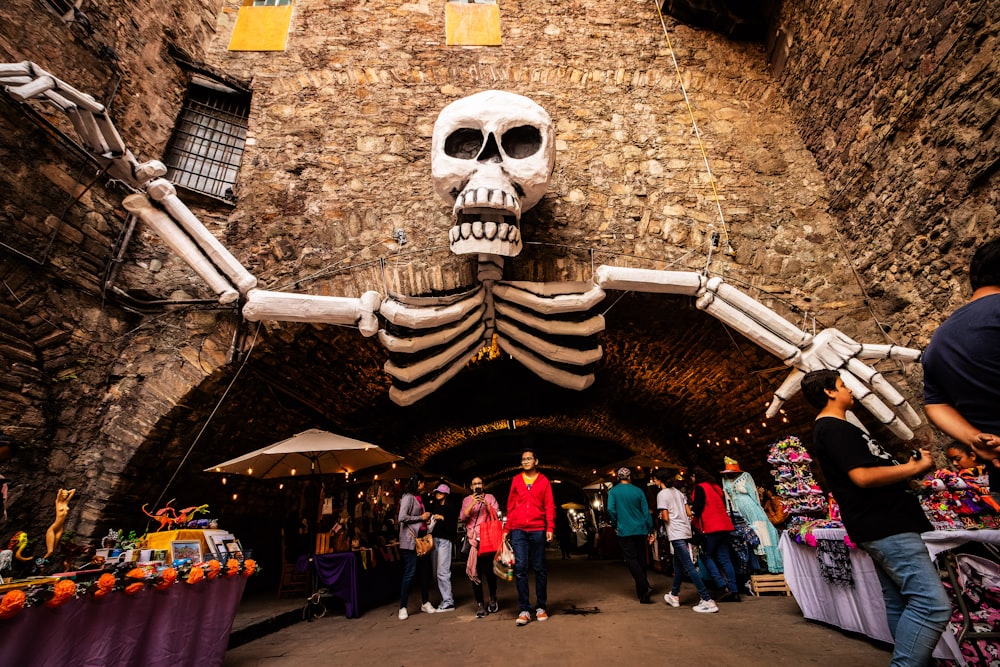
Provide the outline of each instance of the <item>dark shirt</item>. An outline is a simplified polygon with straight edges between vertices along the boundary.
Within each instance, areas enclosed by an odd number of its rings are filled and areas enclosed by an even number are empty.
[[[832,417],[822,417],[814,423],[813,455],[821,467],[826,481],[840,508],[841,518],[850,537],[856,543],[868,542],[903,533],[920,533],[932,530],[915,494],[905,481],[883,486],[863,488],[854,484],[849,477],[849,471],[856,468],[899,465],[897,461],[873,439],[856,426],[844,420]]]
[[[947,404],[953,407],[972,425],[984,432],[1000,434],[1000,331],[1000,294],[993,294],[971,301],[957,310],[937,329],[922,356],[924,376],[924,404]]]
[[[455,503],[452,502],[450,494],[444,496],[443,501],[439,503],[435,497],[430,498],[426,504],[427,509],[432,515],[437,514],[441,515],[445,518],[436,522],[432,531],[432,535],[437,538],[455,541],[457,536],[458,514],[458,509]]]

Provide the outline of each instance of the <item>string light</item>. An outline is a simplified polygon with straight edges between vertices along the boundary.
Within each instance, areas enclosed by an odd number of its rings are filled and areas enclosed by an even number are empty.
[[[232,500],[235,501],[238,499],[238,494],[236,493],[235,492],[232,496]]]

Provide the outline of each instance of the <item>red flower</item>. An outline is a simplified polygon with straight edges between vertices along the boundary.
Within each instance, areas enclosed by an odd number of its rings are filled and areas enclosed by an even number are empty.
[[[10,590],[0,601],[0,619],[8,619],[13,617],[23,609],[26,601],[26,596],[24,592],[20,590]]]
[[[135,582],[126,586],[125,591],[126,595],[134,595],[140,591],[144,588],[145,584],[144,582]]]

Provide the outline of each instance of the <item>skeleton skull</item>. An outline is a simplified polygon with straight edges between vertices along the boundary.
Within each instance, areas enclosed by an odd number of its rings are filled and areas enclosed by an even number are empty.
[[[483,253],[513,257],[521,252],[522,242],[519,224],[522,212],[534,206],[546,192],[554,166],[554,130],[548,112],[524,96],[490,89],[453,102],[441,111],[434,127],[432,141],[432,174],[436,192],[452,205],[456,223],[449,232],[450,248],[455,254],[474,254]]]

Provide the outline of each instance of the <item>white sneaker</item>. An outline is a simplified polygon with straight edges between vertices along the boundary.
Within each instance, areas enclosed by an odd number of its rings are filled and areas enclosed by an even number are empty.
[[[406,620],[408,617],[408,613],[406,608],[402,606],[399,610],[398,615],[398,619],[401,620]]]
[[[717,613],[719,610],[717,604],[711,600],[701,600],[698,604],[693,607],[693,611],[700,613]]]
[[[427,613],[436,613],[437,609],[429,602],[424,602],[421,606],[421,611]]]
[[[680,599],[676,596],[669,593],[664,595],[664,601],[669,605],[676,608],[680,606],[679,600]]]

